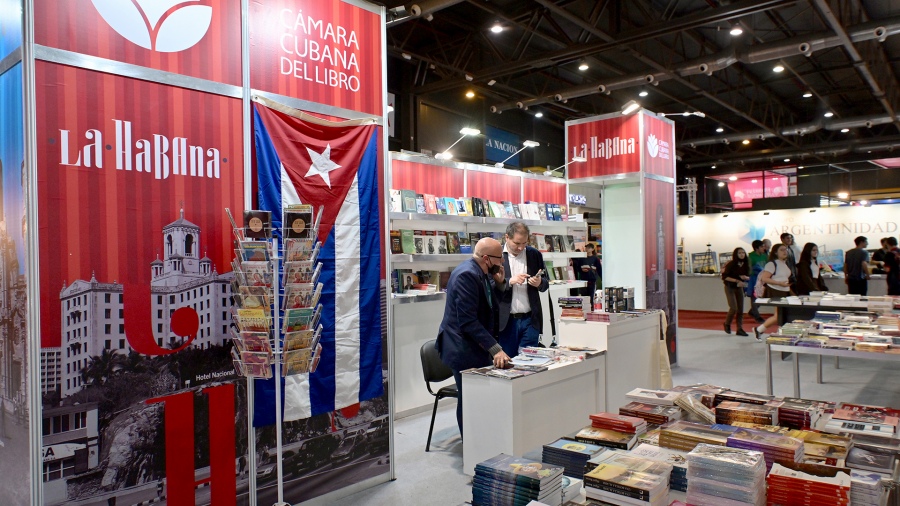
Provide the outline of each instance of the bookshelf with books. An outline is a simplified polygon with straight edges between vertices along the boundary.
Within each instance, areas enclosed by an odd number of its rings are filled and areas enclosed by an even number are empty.
[[[421,372],[419,349],[423,343],[436,337],[445,306],[444,285],[452,269],[472,257],[472,248],[480,237],[489,236],[502,241],[507,225],[520,220],[540,237],[553,236],[549,244],[544,240],[541,250],[548,268],[552,266],[550,298],[568,295],[568,289],[586,286],[584,281],[568,282],[567,266],[569,259],[585,255],[575,251],[574,240],[568,240],[574,229],[586,234],[586,223],[568,220],[567,185],[563,179],[528,174],[518,171],[445,161],[404,153],[391,153],[390,201],[388,205],[392,319],[395,339],[395,412],[401,417],[429,408],[434,401],[421,387]],[[549,307],[544,307],[545,343],[550,343]],[[548,297],[542,293],[542,304],[548,305]]]

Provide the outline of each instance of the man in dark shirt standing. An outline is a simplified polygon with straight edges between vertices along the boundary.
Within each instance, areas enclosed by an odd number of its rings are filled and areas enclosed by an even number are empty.
[[[867,281],[869,278],[869,253],[865,249],[868,245],[867,238],[863,236],[859,236],[854,240],[856,247],[846,252],[844,265],[845,281],[848,287],[848,294],[867,295]]]
[[[591,242],[585,245],[586,259],[582,260],[578,263],[580,279],[587,282],[587,287],[583,289],[582,294],[590,297],[591,310],[593,310],[595,300],[594,299],[595,292],[597,288],[597,281],[602,281],[602,265],[599,258],[596,255],[596,251],[595,247]]]
[[[505,290],[506,286],[501,243],[491,238],[483,238],[475,245],[473,257],[453,270],[447,283],[445,310],[435,345],[443,363],[451,369],[458,390],[457,419],[461,436],[463,431],[462,414],[462,387],[461,370],[492,365],[499,368],[507,368],[510,358],[502,349],[497,340],[499,313],[499,293]]]
[[[883,265],[886,270],[887,288],[887,294],[894,296],[900,295],[900,248],[898,248],[898,240],[894,237],[889,237],[884,239],[885,243],[889,249],[886,253],[884,258]]]

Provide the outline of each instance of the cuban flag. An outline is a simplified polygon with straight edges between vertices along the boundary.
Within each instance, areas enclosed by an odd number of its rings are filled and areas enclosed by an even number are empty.
[[[282,208],[291,204],[312,204],[317,212],[324,208],[317,236],[322,245],[317,259],[323,264],[319,280],[324,285],[321,297],[323,333],[320,342],[323,348],[320,362],[315,373],[284,377],[284,421],[296,420],[349,407],[383,394],[382,369],[382,330],[381,293],[383,289],[381,209],[383,201],[379,184],[378,137],[381,129],[370,121],[329,122],[277,105],[268,106],[254,103],[254,120],[259,208],[272,211],[274,227],[281,227]],[[254,425],[259,426],[274,422],[274,380],[257,382]]]

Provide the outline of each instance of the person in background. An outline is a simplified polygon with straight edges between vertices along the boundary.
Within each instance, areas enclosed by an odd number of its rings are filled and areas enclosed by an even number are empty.
[[[748,255],[748,259],[750,274],[750,279],[747,287],[746,294],[750,297],[751,305],[750,309],[747,313],[754,319],[757,324],[762,324],[765,320],[759,313],[759,307],[755,301],[756,298],[752,292],[756,284],[757,278],[762,271],[767,261],[768,253],[772,241],[766,239],[763,240],[753,240],[752,245],[753,251]]]
[[[498,292],[505,288],[505,273],[503,269],[502,245],[496,239],[482,238],[475,245],[473,257],[453,270],[447,283],[445,310],[435,345],[443,363],[452,370],[458,393],[457,408],[457,421],[462,436],[462,387],[461,370],[492,365],[499,368],[507,368],[510,359],[497,341],[499,310]]]
[[[867,238],[863,236],[859,236],[854,240],[856,247],[847,251],[844,264],[845,282],[848,287],[848,294],[867,295],[867,282],[870,277],[869,272],[869,254],[866,250],[868,243]]]
[[[817,259],[818,253],[817,245],[813,243],[806,243],[801,253],[799,261],[797,265],[797,281],[794,286],[794,290],[797,295],[808,295],[813,291],[827,291],[827,287],[821,276],[820,266]]]
[[[887,271],[884,268],[886,254],[891,250],[887,242],[888,238],[887,237],[880,240],[881,248],[877,250],[872,254],[871,261],[873,265],[872,274],[886,274]]]
[[[887,295],[900,296],[900,248],[898,248],[898,240],[894,237],[888,237],[885,241],[890,249],[885,256],[884,264],[887,274]]]
[[[797,274],[796,266],[801,254],[800,248],[795,244],[793,235],[789,233],[782,233],[780,237],[781,241],[787,248],[788,257],[786,261],[787,264],[791,270],[793,276],[796,278]]]
[[[585,247],[586,253],[586,259],[582,260],[578,263],[580,279],[587,282],[587,286],[581,290],[582,295],[590,296],[591,306],[592,310],[594,306],[594,295],[596,290],[597,282],[602,280],[602,265],[599,258],[596,255],[595,247],[592,243],[588,243]]]
[[[786,262],[788,255],[787,246],[783,244],[776,244],[770,253],[769,260],[766,264],[763,271],[760,276],[766,287],[765,294],[765,298],[783,298],[790,295],[791,279],[792,275],[791,271]],[[778,322],[778,309],[776,308],[775,314],[757,327],[754,328],[754,333],[757,340],[761,342],[761,334],[765,332],[768,327]]]
[[[725,334],[731,334],[731,322],[736,316],[736,335],[743,336],[749,335],[743,329],[744,295],[744,290],[750,277],[749,264],[745,250],[739,247],[734,249],[731,260],[723,267],[721,277],[725,287],[725,294],[729,309],[724,324]]]

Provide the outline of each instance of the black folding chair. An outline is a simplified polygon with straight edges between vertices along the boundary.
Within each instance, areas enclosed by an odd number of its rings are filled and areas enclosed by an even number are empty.
[[[443,363],[435,347],[435,340],[431,340],[422,345],[420,350],[420,354],[426,387],[431,395],[435,397],[433,410],[426,447],[426,452],[430,451],[430,446],[438,403],[442,398],[454,398],[458,399],[458,392],[455,384],[445,386],[434,392],[431,387],[432,382],[440,382],[452,377],[453,371]]]

